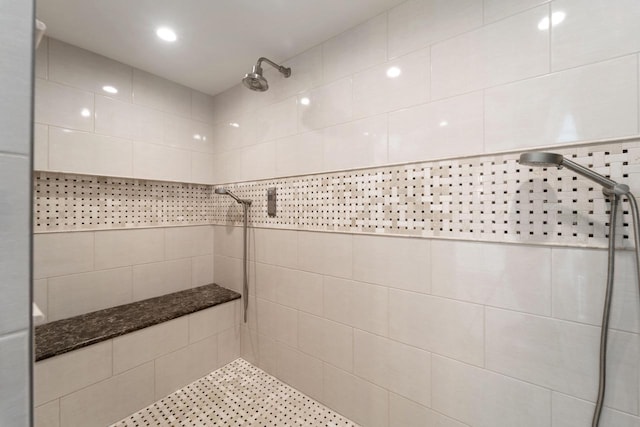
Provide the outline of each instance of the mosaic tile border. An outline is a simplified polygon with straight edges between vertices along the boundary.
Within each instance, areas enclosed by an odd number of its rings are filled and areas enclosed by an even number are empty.
[[[566,170],[531,168],[517,164],[518,153],[505,154],[426,162],[231,184],[227,186],[239,196],[254,200],[250,212],[250,223],[257,227],[463,239],[481,241],[553,244],[607,247],[608,206],[601,189],[589,181]],[[242,224],[241,208],[230,198],[213,194],[213,186],[37,172],[35,178],[35,232],[50,231],[207,224]],[[616,180],[640,187],[640,140],[562,148],[553,150]],[[270,186],[278,189],[278,215],[272,218],[267,215],[266,191]],[[621,246],[632,247],[628,214],[625,207],[618,231],[623,237]]]

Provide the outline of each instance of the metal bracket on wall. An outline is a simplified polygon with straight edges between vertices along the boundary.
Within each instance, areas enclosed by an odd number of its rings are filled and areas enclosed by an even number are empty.
[[[267,189],[267,200],[268,216],[271,217],[275,217],[276,215],[276,187],[271,187]]]

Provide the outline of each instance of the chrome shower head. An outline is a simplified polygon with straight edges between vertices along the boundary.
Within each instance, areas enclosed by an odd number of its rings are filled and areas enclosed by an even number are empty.
[[[217,194],[223,195],[227,195],[234,199],[237,203],[242,204],[251,205],[252,201],[253,200],[247,199],[241,199],[238,197],[233,193],[227,189],[223,187],[216,187],[214,191],[216,195]]]
[[[527,152],[521,154],[519,160],[519,164],[536,167],[557,167],[558,169],[565,167],[570,170],[599,184],[603,187],[606,194],[613,194],[624,195],[629,193],[629,187],[624,184],[620,184],[610,179],[579,164],[565,158],[561,155],[556,153],[540,152]]]
[[[250,89],[256,91],[263,92],[268,90],[269,86],[267,81],[262,74],[262,69],[259,65],[255,65],[251,73],[246,74],[242,81],[245,86]]]
[[[563,156],[559,154],[554,153],[540,152],[528,152],[520,155],[519,162],[521,164],[529,166],[544,167],[561,167],[563,163]]]
[[[287,78],[291,76],[291,69],[277,64],[264,57],[260,57],[250,73],[246,74],[242,81],[246,87],[252,90],[262,92],[268,90],[269,86],[266,79],[263,75],[263,71],[261,65],[262,62],[266,62],[275,68]]]

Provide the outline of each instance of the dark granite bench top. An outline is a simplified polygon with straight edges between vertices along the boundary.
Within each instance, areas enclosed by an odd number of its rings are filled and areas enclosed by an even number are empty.
[[[35,360],[39,361],[151,326],[237,299],[241,297],[237,292],[221,287],[215,284],[211,284],[161,296],[93,312],[41,325],[35,328]]]

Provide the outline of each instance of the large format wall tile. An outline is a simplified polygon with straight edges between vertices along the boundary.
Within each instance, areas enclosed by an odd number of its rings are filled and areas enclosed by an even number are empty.
[[[473,426],[482,427],[508,427],[512,426],[527,427],[549,426],[551,421],[551,392],[547,389],[439,356],[434,355],[432,361],[432,407],[437,411]]]
[[[34,404],[37,406],[108,378],[112,375],[113,356],[112,351],[112,341],[108,340],[88,347],[47,359],[36,364],[34,370]]]
[[[164,233],[164,229],[154,229],[102,231],[95,233],[95,263],[96,269],[104,269],[145,263],[164,260],[164,250],[165,246]],[[128,248],[124,252],[123,248]]]
[[[133,99],[134,103],[173,113],[177,115],[188,117],[191,115],[191,90],[188,88],[170,81],[134,68],[133,73]]]
[[[77,88],[105,95],[116,99],[131,102],[132,96],[132,76],[133,72],[132,67],[54,39],[49,39],[48,54],[48,78],[53,81]],[[103,88],[109,86],[116,89],[117,93],[107,92]]]
[[[552,0],[484,0],[484,22],[487,23],[493,22],[515,14],[551,1]]]
[[[386,57],[386,40],[387,24],[386,14],[382,14],[364,23],[351,29],[327,41],[322,45],[324,66],[324,79],[326,83],[348,75],[384,61]]]
[[[476,28],[482,26],[482,4],[474,0],[451,1],[445,0],[409,0],[388,11],[389,30],[388,31],[389,57],[395,57]]]
[[[47,277],[58,276],[91,271],[94,269],[94,233],[81,233],[37,234],[34,237],[34,248],[33,252],[34,260],[34,278],[38,279]]]
[[[347,234],[335,234],[302,232],[298,233],[299,269],[331,276],[348,278],[352,278],[353,248],[352,236]]]
[[[90,131],[94,131],[94,97],[93,93],[88,92],[45,80],[40,79],[36,79],[35,92],[35,114],[34,121],[38,123],[70,128],[79,130]]]
[[[432,79],[432,99],[438,99],[539,75],[549,73],[549,33],[538,29],[538,23],[548,15],[548,5],[537,8],[434,45],[431,51]]]
[[[353,263],[354,269],[353,278],[360,281],[420,292],[428,292],[430,288],[429,268],[430,264],[430,242],[422,239],[382,238],[375,236],[353,236]]]
[[[544,315],[551,315],[551,250],[546,248],[448,241],[432,241],[432,294],[487,305]]]
[[[591,424],[595,405],[592,403],[555,392],[552,397],[552,425],[555,427],[580,427]],[[603,427],[636,427],[640,426],[640,418],[605,407],[604,406],[599,425]]]
[[[330,83],[300,94],[297,99],[298,105],[298,131],[300,132],[312,130],[333,125],[351,120],[353,112],[352,78],[345,78],[334,82]]]
[[[276,175],[281,176],[291,176],[318,172],[323,170],[323,135],[322,131],[313,131],[278,139],[276,143]]]
[[[0,385],[0,412],[2,416],[2,424],[9,426],[17,426],[21,425],[28,426],[24,420],[28,420],[31,409],[30,394],[30,370],[28,354],[30,347],[28,343],[30,335],[28,331],[24,330],[18,333],[0,336]]]
[[[279,378],[293,387],[316,399],[321,399],[323,391],[323,364],[321,360],[310,356],[284,345],[277,345],[277,371],[275,372]]]
[[[325,317],[332,320],[350,325],[356,328],[385,336],[388,334],[388,288],[364,283],[324,276],[324,297],[323,304]]]
[[[484,366],[484,310],[483,306],[403,291],[389,290],[389,337],[393,339],[425,350],[479,366]]]
[[[485,99],[485,148],[487,152],[588,140],[619,137],[638,134],[638,106],[637,57],[633,55],[622,58],[486,90]]]
[[[184,347],[188,344],[188,332],[189,330],[187,317],[182,317],[156,325],[115,338],[113,341],[113,369],[115,374],[120,373],[178,349]]]
[[[595,250],[575,248],[554,248],[552,251],[553,317],[599,326],[601,325],[607,278],[607,252],[603,250]],[[615,267],[614,288],[610,318],[610,326],[615,329],[638,333],[640,331],[638,311],[638,289],[635,254],[629,251],[617,251],[615,261]]]
[[[413,53],[400,57],[354,75],[353,80],[353,112],[354,118],[366,117],[426,102],[429,98],[429,87],[430,73],[429,52],[426,48]]]
[[[354,373],[363,378],[393,392],[426,406],[431,406],[431,354],[425,351],[384,338],[356,330],[354,336]]]
[[[92,427],[90,426],[100,427],[117,421],[154,401],[154,364],[150,362],[143,365],[63,397],[60,400],[60,418],[62,426]]]
[[[29,202],[30,196],[28,189],[29,185],[30,166],[27,158],[15,156],[0,156],[0,191],[2,195],[0,203],[0,271],[0,293],[3,297],[0,301],[0,334],[28,328],[30,315],[29,306],[30,246],[28,237],[30,233],[29,222],[31,206]],[[36,239],[34,250],[34,259],[52,261],[50,257],[43,257],[43,250],[53,249],[40,246],[41,241]],[[35,268],[34,277],[43,274],[43,270],[57,268],[54,262],[47,262],[47,266],[43,268]],[[73,267],[84,268],[84,261]],[[70,264],[66,267],[73,268]]]
[[[388,392],[381,388],[367,381],[325,363],[323,371],[323,382],[324,390],[323,403],[360,424],[373,427],[386,427],[388,423]]]
[[[97,174],[108,176],[132,176],[133,170],[133,150],[131,141],[86,132],[82,132],[49,126],[48,167],[44,169],[64,172]]]
[[[472,93],[426,104],[390,113],[389,118],[389,150],[388,159],[390,163],[406,162],[455,156],[471,155],[481,153],[483,149],[483,96],[481,92]]]
[[[489,369],[561,392],[585,399],[593,399],[597,392],[598,352],[600,328],[553,319],[488,308],[486,312],[486,365]],[[609,337],[609,363],[606,402],[608,406],[628,412],[637,413],[639,393],[637,380],[639,371],[637,356],[639,349],[638,335],[615,331],[611,331]]]
[[[137,301],[187,289],[192,287],[192,268],[191,259],[187,258],[182,259],[137,265],[132,266],[133,282],[132,300]]]
[[[379,115],[360,120],[325,128],[323,132],[323,154],[321,155],[323,170],[339,170],[382,165],[388,162],[388,144],[387,119],[386,115]]]
[[[552,66],[554,70],[564,69],[604,60],[639,51],[640,47],[640,29],[637,23],[640,18],[640,4],[634,0],[614,0],[610,1],[590,0],[558,0],[551,3],[552,14],[563,14],[565,19],[552,28],[552,42],[551,46]]]
[[[53,277],[48,279],[48,321],[53,321],[132,302],[132,276],[131,267],[104,270],[65,276]]]

